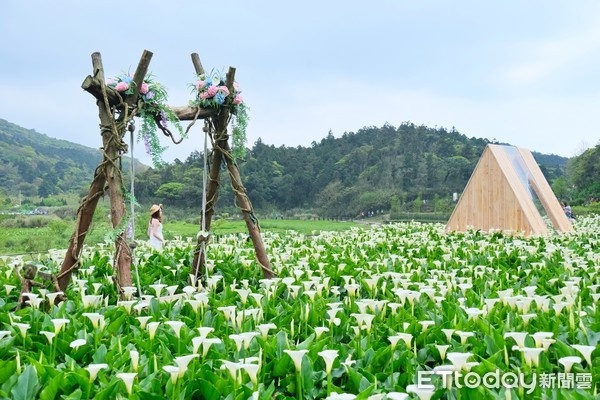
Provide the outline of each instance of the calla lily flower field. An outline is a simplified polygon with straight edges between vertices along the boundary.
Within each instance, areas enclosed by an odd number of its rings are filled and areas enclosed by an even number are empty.
[[[343,232],[317,232],[313,235],[262,233],[277,279],[263,280],[251,246],[242,234],[214,238],[207,249],[207,273],[197,280],[190,275],[194,244],[191,239],[170,241],[160,254],[141,243],[134,254],[142,293],[133,268],[135,287],[125,287],[121,297],[115,288],[111,263],[113,244],[85,249],[81,268],[75,272],[64,301],[53,305],[58,295],[52,288],[34,288],[25,307],[17,310],[21,284],[14,268],[32,261],[30,257],[0,259],[0,397],[18,399],[232,399],[597,399],[600,374],[600,311],[597,305],[600,294],[600,216],[578,219],[574,234],[527,238],[486,232],[445,233],[442,225],[409,223],[357,228]],[[54,251],[40,261],[51,271],[58,271],[64,252]]]

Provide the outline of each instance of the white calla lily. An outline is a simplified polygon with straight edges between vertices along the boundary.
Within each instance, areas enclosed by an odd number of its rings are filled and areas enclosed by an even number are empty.
[[[131,396],[133,387],[134,380],[137,375],[137,373],[120,373],[116,374],[117,378],[122,380],[124,382],[128,395]]]
[[[301,369],[302,360],[304,355],[308,353],[308,350],[302,349],[304,350],[289,350],[285,349],[284,352],[289,355],[293,362],[296,368],[296,371],[300,371]]]

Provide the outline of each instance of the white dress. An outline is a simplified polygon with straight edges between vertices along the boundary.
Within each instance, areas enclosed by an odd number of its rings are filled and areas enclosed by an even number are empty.
[[[150,223],[148,228],[149,242],[150,246],[153,248],[157,250],[161,250],[163,246],[163,241],[156,238],[152,231],[152,223]],[[162,223],[157,220],[156,220],[158,224],[157,230],[157,234],[161,239],[163,238],[162,229]]]

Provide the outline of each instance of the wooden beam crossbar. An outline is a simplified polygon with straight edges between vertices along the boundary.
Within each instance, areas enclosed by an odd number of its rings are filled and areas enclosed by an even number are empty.
[[[202,119],[214,116],[217,114],[218,110],[214,109],[204,109],[197,106],[176,106],[170,108],[180,121],[189,121],[197,119]],[[84,79],[81,87],[86,91],[92,95],[99,101],[103,101],[102,81],[96,77],[88,76]],[[123,103],[123,98],[118,91],[113,88],[105,86],[105,88],[109,105],[112,107],[117,107]],[[128,98],[132,98],[134,96],[128,96]]]

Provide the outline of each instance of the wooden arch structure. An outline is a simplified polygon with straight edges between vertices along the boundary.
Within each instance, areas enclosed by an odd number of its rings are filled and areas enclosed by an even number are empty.
[[[123,97],[115,90],[107,86],[100,53],[92,53],[93,74],[85,78],[81,87],[95,97],[99,115],[102,140],[102,159],[95,171],[88,193],[83,199],[78,209],[76,226],[58,276],[59,287],[64,291],[69,283],[73,270],[79,268],[84,241],[91,223],[99,199],[107,192],[110,198],[112,227],[116,228],[122,225],[125,214],[125,200],[121,170],[121,157],[129,150],[123,139],[132,120],[140,111],[139,89],[146,75],[153,53],[145,49],[133,77],[134,93]],[[259,225],[229,146],[227,128],[230,118],[229,106],[225,104],[217,109],[204,109],[195,106],[179,107],[169,107],[181,121],[194,121],[198,119],[208,119],[212,126],[211,140],[213,147],[209,181],[206,193],[206,212],[203,216],[205,229],[209,231],[218,193],[220,168],[224,163],[228,171],[237,202],[241,210],[260,265],[266,279],[274,276],[262,239]],[[119,288],[132,285],[131,263],[134,244],[128,243],[124,233],[119,233],[115,242],[114,266]],[[193,274],[198,275],[204,265],[204,254],[201,250],[205,239],[199,235],[194,255]],[[232,94],[236,69],[230,66],[226,79],[227,86]],[[204,70],[197,54],[193,53],[191,57],[196,74],[203,74]]]

